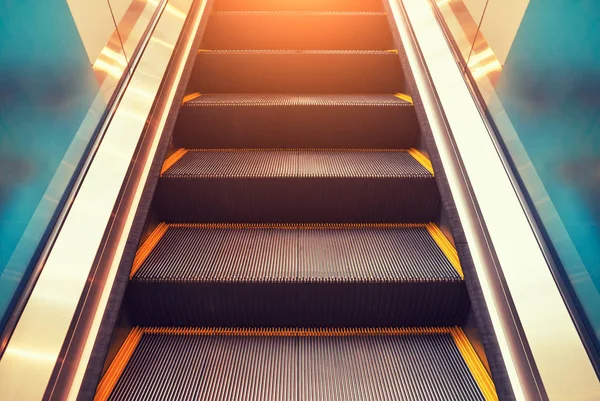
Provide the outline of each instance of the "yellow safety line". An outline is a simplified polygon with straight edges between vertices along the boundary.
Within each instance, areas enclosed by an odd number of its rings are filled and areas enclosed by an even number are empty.
[[[153,327],[142,328],[145,334],[180,335],[204,335],[209,336],[213,335],[224,336],[364,336],[387,335],[419,335],[442,334],[450,334],[452,329],[447,327],[423,327],[401,328],[193,328]]]
[[[498,398],[493,381],[482,363],[462,329],[455,327],[450,329],[450,333],[465,362],[478,385],[486,401],[498,401]]]
[[[161,176],[163,174],[188,152],[188,150],[183,148],[181,148],[177,150],[166,159],[163,164],[161,171]]]
[[[412,148],[407,150],[408,153],[414,158],[434,176],[434,172],[432,164],[430,160],[418,150],[414,148]]]
[[[426,227],[429,233],[432,237],[458,273],[460,277],[464,279],[464,275],[456,249],[454,247],[435,223],[427,223]]]
[[[134,327],[131,331],[119,350],[99,384],[93,401],[106,401],[110,396],[114,388],[126,366],[134,352],[143,334],[144,330],[138,327]]]
[[[192,93],[185,96],[184,97],[182,101],[182,105],[189,101],[190,101],[199,97],[203,95],[202,94],[198,92],[194,93]]]
[[[163,222],[158,225],[138,250],[135,257],[130,274],[130,278],[131,280],[157,244],[164,235],[168,229],[169,225]]]
[[[413,104],[413,100],[412,97],[406,94],[400,93],[395,93],[394,95],[395,97],[405,101],[411,102],[409,103]]]

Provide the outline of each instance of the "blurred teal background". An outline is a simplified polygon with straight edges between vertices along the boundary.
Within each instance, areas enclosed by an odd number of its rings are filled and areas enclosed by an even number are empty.
[[[98,84],[74,21],[65,0],[0,0],[0,239],[0,331],[4,326],[11,307],[33,263],[57,210],[89,142],[92,133],[76,138],[76,134],[99,90]],[[70,146],[72,155],[79,154],[79,158],[64,159]]]
[[[496,93],[517,134],[516,138],[500,127],[499,132],[519,174],[548,239],[561,272],[585,317],[584,324],[600,351],[600,2],[589,0],[531,0],[519,28],[496,86]],[[491,110],[497,109],[495,104],[489,104]],[[495,17],[486,14],[483,19]]]

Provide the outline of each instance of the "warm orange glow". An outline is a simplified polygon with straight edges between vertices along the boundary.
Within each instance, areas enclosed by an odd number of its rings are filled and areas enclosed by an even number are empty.
[[[499,61],[496,59],[479,67],[471,69],[472,74],[475,79],[481,78],[487,75],[492,72],[500,71],[502,70],[502,66]]]
[[[101,59],[97,59],[93,66],[93,70],[104,72],[109,75],[113,77],[118,79],[122,76],[123,68],[119,66],[112,64]]]
[[[162,40],[155,37],[151,37],[150,40],[151,41],[162,45],[170,49],[174,49],[174,45],[165,41]]]
[[[482,61],[491,57],[495,58],[495,54],[494,53],[490,47],[487,47],[486,49],[480,52],[471,55],[468,62],[468,66],[471,68],[473,67]]]
[[[483,50],[478,52],[474,52],[469,59],[468,66],[471,72],[473,77],[477,80],[483,77],[488,75],[493,72],[497,72],[502,70],[502,64],[500,63],[492,49],[487,45]]]
[[[100,58],[105,57],[110,59],[121,65],[126,66],[127,62],[124,55],[111,49],[107,46],[105,46],[100,53],[99,59]]]

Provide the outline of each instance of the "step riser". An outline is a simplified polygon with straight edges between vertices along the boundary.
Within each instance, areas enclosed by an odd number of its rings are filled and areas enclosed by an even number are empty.
[[[462,325],[469,305],[464,282],[446,283],[404,283],[400,284],[372,283],[179,283],[134,281],[130,285],[128,303],[136,324],[144,326],[286,327],[382,327]]]
[[[379,14],[370,14],[340,15],[324,13],[320,14],[266,13],[214,13],[209,20],[201,47],[205,49],[220,49],[253,50],[257,49],[322,50],[362,50],[366,49],[375,50],[385,50],[393,48],[393,40],[390,33],[386,17],[383,13]]]
[[[415,147],[417,141],[418,126],[414,109],[406,106],[395,107],[387,106],[372,107],[358,106],[211,106],[190,106],[181,108],[174,136],[174,142],[177,147],[196,148],[347,148],[399,149]]]
[[[245,178],[192,179],[163,177],[159,184],[157,196],[160,216],[164,221],[185,223],[202,222],[227,223],[422,223],[437,220],[440,202],[434,179],[414,178],[391,179],[381,178]]]
[[[212,93],[322,93],[326,94],[337,93],[405,93],[404,81],[398,55],[393,53],[358,54],[330,53],[247,53],[199,52],[189,88],[189,92]]]
[[[383,6],[381,0],[284,0],[216,0],[214,9],[221,11],[275,11],[279,10],[286,11],[383,11]]]

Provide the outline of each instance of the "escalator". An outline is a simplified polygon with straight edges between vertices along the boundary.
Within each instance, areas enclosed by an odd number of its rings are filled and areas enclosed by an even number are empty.
[[[442,202],[402,65],[402,53],[394,39],[384,7],[379,0],[245,0],[215,0],[204,33],[154,197],[152,214],[160,224],[148,224],[150,233],[140,247],[132,267],[123,310],[133,326],[99,382],[95,400],[498,400],[490,375],[463,329],[471,306],[457,253],[441,226]]]

